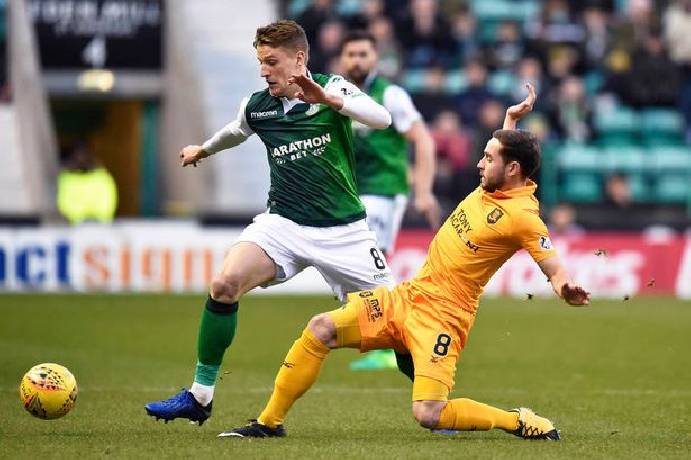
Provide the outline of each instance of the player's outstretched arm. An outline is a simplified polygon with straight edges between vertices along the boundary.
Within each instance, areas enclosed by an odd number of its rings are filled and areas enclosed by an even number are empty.
[[[190,165],[197,166],[203,159],[223,150],[237,146],[253,134],[252,130],[247,123],[245,115],[245,111],[248,101],[247,97],[241,102],[236,119],[229,123],[218,131],[202,145],[190,145],[182,149],[179,155],[183,167]]]
[[[533,85],[527,82],[526,87],[528,90],[528,95],[523,101],[518,104],[511,106],[507,109],[503,125],[503,129],[513,130],[516,129],[517,122],[524,116],[532,110],[537,97],[535,89]]]
[[[542,271],[548,278],[556,294],[563,299],[570,305],[575,306],[581,306],[588,305],[590,300],[590,293],[586,291],[583,287],[576,285],[571,279],[568,273],[561,263],[557,256],[551,256],[538,263]]]
[[[312,79],[304,75],[297,75],[290,78],[289,82],[299,86],[300,90],[295,96],[301,100],[312,104],[319,103],[327,105],[340,113],[349,117],[374,129],[382,129],[388,127],[391,123],[391,115],[383,106],[377,103],[367,95],[363,93],[354,85],[341,77],[336,76],[323,88]]]

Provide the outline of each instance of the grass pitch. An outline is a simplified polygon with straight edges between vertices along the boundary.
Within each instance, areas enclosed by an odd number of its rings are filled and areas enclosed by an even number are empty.
[[[163,458],[209,458],[221,456],[241,458],[538,458],[689,458],[691,451],[691,303],[662,298],[639,298],[627,302],[597,301],[588,309],[569,308],[556,301],[492,299],[482,301],[479,317],[460,363],[454,397],[464,396],[501,407],[527,405],[555,421],[562,434],[562,442],[524,441],[499,431],[464,433],[453,437],[431,434],[414,423],[410,411],[410,383],[395,371],[350,372],[347,365],[358,353],[347,349],[332,352],[315,387],[298,402],[286,421],[288,438],[267,440],[217,439],[215,434],[257,415],[270,394],[273,378],[288,348],[311,315],[334,307],[334,301],[324,297],[290,297],[248,296],[241,303],[239,330],[218,384],[213,417],[201,428],[178,420],[166,425],[145,416],[144,403],[169,396],[191,382],[195,355],[197,326],[204,295],[1,295],[0,300],[0,458]],[[53,361],[66,365],[76,375],[80,390],[76,408],[62,420],[45,421],[32,418],[20,405],[17,388],[22,374],[36,363]]]

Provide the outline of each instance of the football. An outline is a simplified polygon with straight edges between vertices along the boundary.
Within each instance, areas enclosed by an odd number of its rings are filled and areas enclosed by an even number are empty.
[[[53,363],[44,363],[32,367],[23,377],[19,388],[21,400],[25,408],[32,416],[42,419],[56,419],[64,416],[74,407],[78,391],[75,377],[66,367]]]

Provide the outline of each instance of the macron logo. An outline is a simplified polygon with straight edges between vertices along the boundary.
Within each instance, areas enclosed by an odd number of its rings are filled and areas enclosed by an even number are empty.
[[[277,110],[272,110],[270,111],[254,112],[250,112],[250,118],[253,119],[258,119],[271,117],[279,115]]]

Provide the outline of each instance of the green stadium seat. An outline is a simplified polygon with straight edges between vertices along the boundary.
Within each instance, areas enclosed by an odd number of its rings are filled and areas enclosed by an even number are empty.
[[[478,20],[477,27],[475,34],[476,37],[481,43],[486,45],[495,43],[497,39],[497,32],[500,21],[492,19],[486,19],[482,20]]]
[[[504,71],[498,71],[491,74],[488,80],[488,87],[493,94],[501,95],[505,95],[510,93],[514,89],[516,85],[516,81],[513,73]]]
[[[0,0],[0,46],[6,46],[1,42],[5,39],[6,33],[6,22],[7,24],[6,15],[6,0]]]
[[[362,10],[362,0],[340,0],[333,3],[336,11],[339,16],[351,16],[358,13]],[[291,0],[287,2],[287,8],[289,18],[294,18],[298,16],[311,6],[313,0]]]
[[[566,172],[578,172],[580,171],[595,172],[601,169],[603,162],[598,148],[592,146],[581,144],[566,144],[559,148],[558,153],[559,165]]]
[[[597,132],[599,145],[603,147],[626,146],[633,146],[637,144],[636,135],[640,127],[640,121],[637,113],[626,107],[618,107],[615,109],[596,113],[594,120],[594,125]]]
[[[645,178],[642,174],[633,174],[628,176],[629,183],[633,200],[636,202],[647,202],[651,201],[651,195],[650,188]]]
[[[652,108],[642,110],[640,115],[642,140],[645,145],[650,146],[676,146],[684,144],[683,134],[684,124],[681,114],[675,110],[667,109],[658,109]]]
[[[567,173],[564,178],[564,182],[560,194],[560,199],[565,201],[572,202],[588,203],[601,201],[602,197],[602,189],[598,174],[572,173]]]
[[[663,173],[676,172],[681,174],[685,172],[691,175],[691,147],[687,146],[685,147],[657,147],[649,150],[648,156],[650,157],[655,169],[657,173]]]
[[[689,181],[691,176],[687,175],[665,175],[663,176],[658,176],[654,189],[654,198],[657,202],[678,203],[683,203],[690,199],[691,199],[690,185]]]
[[[294,18],[301,14],[310,6],[311,2],[310,0],[291,0],[288,4],[287,9],[289,17]]]
[[[444,86],[444,90],[449,94],[456,94],[466,89],[467,87],[467,79],[464,71],[451,71],[447,73]]]
[[[485,21],[501,21],[512,20],[522,22],[528,21],[536,17],[539,13],[541,9],[540,1],[535,0],[517,0],[513,1],[505,0],[495,0],[491,1],[483,0],[472,0],[470,3],[472,12],[478,20],[478,24]]]
[[[648,158],[642,149],[635,147],[619,147],[607,147],[602,149],[602,164],[606,172],[640,172],[649,169],[653,169],[652,159]]]
[[[402,86],[411,93],[418,93],[422,92],[425,88],[425,69],[408,69],[403,75],[401,79]]]
[[[352,16],[361,12],[363,6],[361,0],[341,0],[337,2],[334,2],[337,9],[338,14],[342,16]]]

